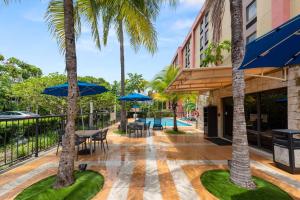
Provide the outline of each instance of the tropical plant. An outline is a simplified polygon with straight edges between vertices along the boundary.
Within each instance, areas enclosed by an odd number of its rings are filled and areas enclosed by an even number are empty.
[[[33,65],[24,62],[16,58],[12,57],[8,59],[7,59],[2,55],[0,55],[0,110],[11,110],[17,108],[18,104],[18,99],[13,95],[12,91],[12,87],[16,84],[27,80],[31,78],[39,77],[43,74],[42,73],[41,69]]]
[[[248,144],[246,128],[244,108],[245,89],[244,72],[238,69],[242,61],[244,54],[243,24],[243,8],[241,0],[230,0],[231,26],[231,56],[233,68],[232,75],[232,88],[234,105],[233,116],[233,132],[232,155],[232,159],[230,171],[230,180],[239,186],[250,189],[255,188],[255,185],[252,179],[250,165],[249,149]],[[214,42],[218,42],[220,40],[221,28],[221,24],[224,13],[225,0],[208,0],[206,5],[208,9],[211,9],[211,18],[213,29],[213,38]]]
[[[125,82],[126,84],[126,93],[131,93],[136,92],[140,93],[145,91],[146,87],[148,84],[148,82],[144,79],[142,74],[132,73],[128,73],[128,80],[127,78]]]
[[[188,115],[193,111],[197,110],[196,109],[196,104],[193,102],[186,102],[188,103],[184,103],[183,107],[184,105],[184,109]]]
[[[121,76],[121,91],[120,95],[123,96],[125,95],[125,74],[124,41],[124,31],[126,31],[130,39],[130,43],[132,47],[136,50],[142,45],[146,47],[149,52],[153,53],[157,50],[156,37],[156,33],[151,20],[154,14],[157,13],[158,7],[155,6],[151,7],[148,6],[148,2],[153,3],[157,6],[157,1],[148,1],[140,0],[136,1],[132,0],[123,1],[125,0],[114,1],[106,0],[109,5],[106,8],[103,15],[104,44],[108,43],[107,42],[108,36],[111,25],[115,28],[119,42],[120,46],[120,54]],[[125,102],[121,101],[121,130],[125,132],[126,126],[126,111]]]
[[[44,89],[48,87],[66,82],[66,76],[57,73],[53,73],[46,76],[40,77],[34,77],[19,83],[14,84],[11,89],[12,95],[13,97],[18,99],[19,105],[19,109],[26,110],[29,108],[33,111],[40,114],[62,114],[62,111],[66,111],[66,102],[64,98],[59,98],[48,95],[41,94]],[[26,92],[24,92],[24,88],[26,88]]]
[[[75,131],[75,120],[77,112],[77,99],[78,95],[77,86],[77,64],[75,43],[80,33],[81,21],[82,16],[87,21],[91,28],[91,32],[96,44],[96,46],[100,48],[100,43],[98,27],[98,17],[100,13],[101,4],[95,0],[76,0],[75,2],[72,0],[51,0],[49,4],[46,16],[50,31],[56,38],[61,49],[65,54],[67,77],[68,85],[69,83],[68,94],[67,123],[65,129],[65,133],[62,142],[62,152],[60,158],[56,182],[54,187],[59,188],[71,185],[74,181],[73,171],[74,172]]]
[[[165,91],[177,75],[179,71],[179,68],[173,65],[169,65],[171,66],[168,66],[158,74],[150,84],[153,91],[153,92],[152,96],[154,100],[159,101],[165,102],[169,102],[171,108],[173,112],[173,120],[174,124],[173,129],[174,131],[178,131],[177,122],[176,117],[177,119],[177,102],[184,97],[181,94],[177,93],[166,93],[166,91]]]
[[[206,67],[211,64],[215,65],[216,66],[220,65],[223,63],[224,55],[223,57],[223,52],[224,50],[228,52],[230,52],[231,48],[231,42],[227,40],[224,41],[220,43],[211,42],[208,46],[203,52],[204,58],[202,61],[201,66]]]

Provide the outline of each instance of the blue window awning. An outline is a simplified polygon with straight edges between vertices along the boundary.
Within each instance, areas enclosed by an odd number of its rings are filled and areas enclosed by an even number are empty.
[[[246,46],[246,52],[242,63],[239,69],[245,69],[267,67],[283,67],[291,65],[300,64],[300,15],[298,15],[277,28],[253,41]]]

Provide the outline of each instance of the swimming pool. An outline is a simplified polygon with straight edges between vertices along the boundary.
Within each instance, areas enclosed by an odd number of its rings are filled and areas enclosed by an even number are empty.
[[[175,125],[173,123],[173,118],[162,118],[162,124],[164,127],[167,126],[171,126]],[[182,127],[191,126],[193,126],[189,124],[184,122],[180,121],[177,120],[177,126]],[[154,118],[147,118],[146,120],[147,122],[151,121],[151,127],[152,127],[154,122]]]

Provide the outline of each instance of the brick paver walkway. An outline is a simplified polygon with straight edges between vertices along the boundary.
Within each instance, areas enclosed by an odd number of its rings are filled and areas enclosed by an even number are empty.
[[[185,200],[204,199],[216,199],[202,187],[200,180],[200,176],[205,170],[212,169],[223,169],[227,168],[227,161],[231,156],[231,146],[218,146],[204,139],[202,134],[192,128],[189,135],[166,135],[161,132],[156,132],[151,136],[140,138],[130,138],[113,134],[111,130],[108,137],[109,143],[109,150],[105,153],[98,148],[96,152],[93,156],[87,155],[83,156],[79,156],[76,166],[81,163],[87,163],[89,169],[98,171],[105,176],[105,184],[103,189],[94,199],[122,200],[133,199],[149,199],[153,200],[168,199],[174,200],[179,199]],[[43,156],[0,175],[0,200],[13,199],[13,197],[25,188],[39,180],[48,176],[56,173],[58,162],[58,157],[53,150]],[[251,163],[253,174],[266,179],[285,190],[296,199],[300,199],[300,175],[292,175],[276,168],[273,163],[269,155],[255,151],[251,151]]]

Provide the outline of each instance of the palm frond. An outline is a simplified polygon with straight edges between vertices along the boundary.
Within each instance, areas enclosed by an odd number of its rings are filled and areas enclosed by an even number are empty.
[[[207,0],[206,3],[205,8],[206,6],[206,10],[210,12],[210,19],[212,24],[213,32],[213,42],[218,43],[220,42],[220,39],[222,31],[222,20],[224,15],[225,5],[225,0]]]
[[[45,19],[48,25],[48,28],[52,35],[56,38],[58,45],[60,48],[61,53],[65,53],[65,40],[64,19],[64,4],[63,0],[51,0],[48,5],[47,11],[45,17]],[[80,18],[78,11],[78,7],[76,5],[74,8],[74,16],[75,34],[76,40],[81,31],[81,27]]]
[[[184,97],[184,95],[177,93],[166,93],[165,91],[177,75],[179,71],[180,70],[176,67],[172,65],[170,66],[168,66],[163,70],[159,73],[158,73],[154,79],[150,84],[153,91],[154,99],[161,101],[172,101],[176,102],[179,98],[180,99]]]
[[[99,1],[91,0],[77,0],[78,13],[83,16],[84,16],[87,22],[90,26],[91,28],[92,36],[95,42],[97,47],[100,49],[101,45],[100,44],[100,36],[98,26],[98,20],[101,7],[101,3],[97,2]]]
[[[102,10],[103,32],[103,36],[104,44],[106,44],[109,30],[112,24],[119,37],[120,27],[119,23],[122,22],[124,29],[127,33],[129,37],[131,46],[132,46],[136,52],[140,46],[144,46],[149,52],[153,54],[157,49],[157,35],[154,26],[151,21],[157,14],[158,6],[154,0],[147,1],[143,0],[117,0],[113,1],[109,0],[102,0],[102,2],[107,7]],[[155,2],[152,4],[148,2]]]
[[[98,26],[98,19],[100,11],[102,4],[97,0],[77,0],[74,6],[74,20],[75,36],[77,40],[81,32],[81,18],[84,18],[90,27],[92,36],[98,48],[101,46],[100,37]],[[64,53],[65,51],[65,41],[64,18],[64,10],[63,8],[64,4],[63,0],[51,0],[48,5],[47,11],[45,17],[49,29],[51,33],[56,39],[61,52]]]

